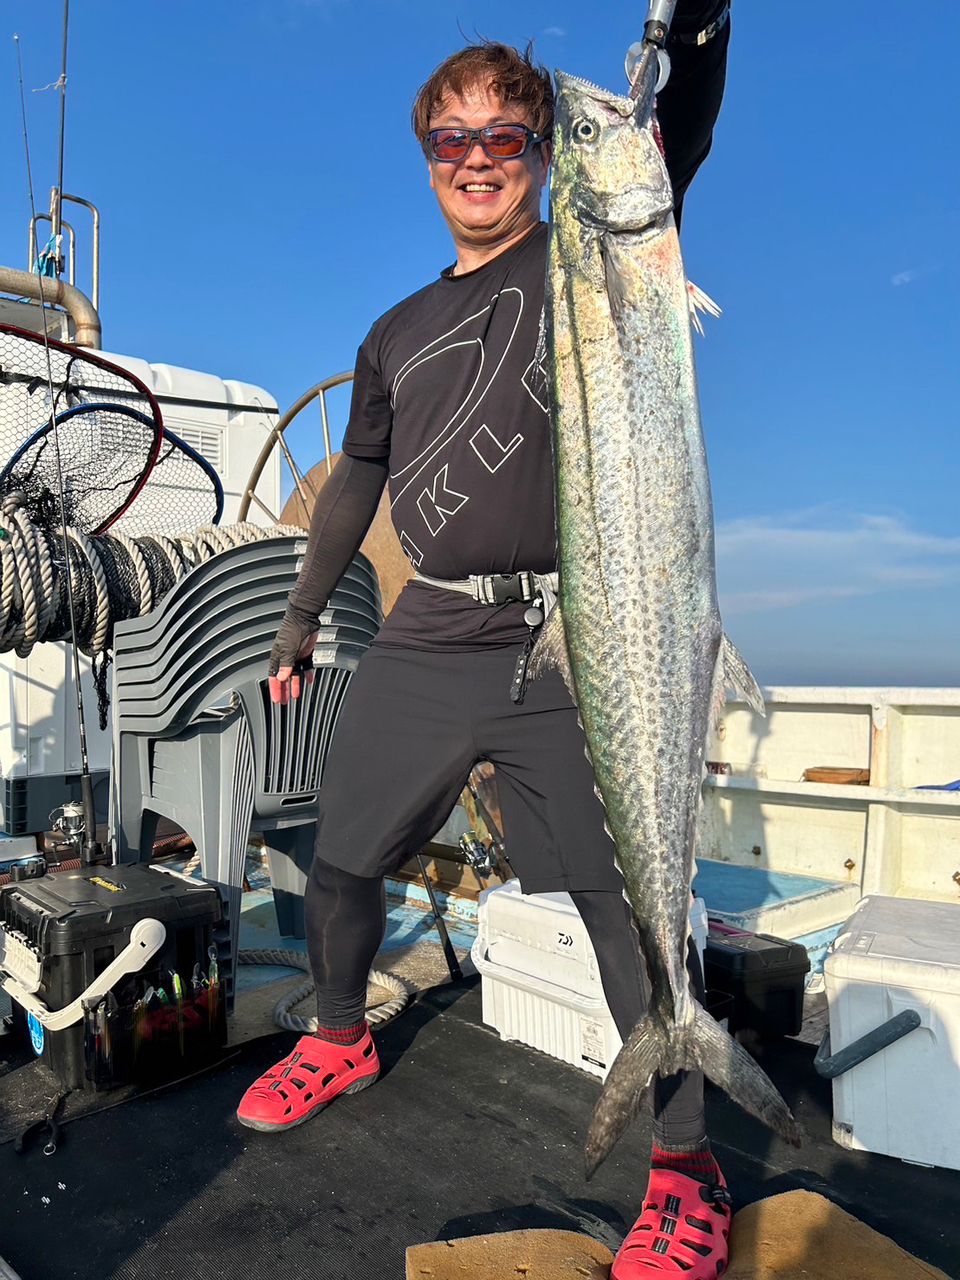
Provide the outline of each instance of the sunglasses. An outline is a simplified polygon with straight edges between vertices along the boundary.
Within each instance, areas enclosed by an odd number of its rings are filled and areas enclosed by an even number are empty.
[[[517,158],[525,154],[528,149],[548,139],[549,134],[537,135],[524,124],[497,124],[478,129],[442,128],[431,130],[427,136],[427,151],[433,159],[440,162],[458,162],[467,155],[475,143],[479,144],[489,159]]]

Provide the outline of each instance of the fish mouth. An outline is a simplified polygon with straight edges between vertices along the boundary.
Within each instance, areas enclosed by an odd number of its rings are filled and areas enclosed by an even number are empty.
[[[655,239],[664,233],[670,225],[672,217],[672,210],[659,211],[648,220],[636,226],[626,225],[618,225],[613,218],[607,219],[593,211],[578,206],[577,219],[585,229],[604,240],[611,239],[617,246],[628,247],[640,245]]]
[[[658,214],[645,224],[634,228],[613,228],[607,227],[603,229],[604,236],[613,238],[618,244],[627,247],[641,244],[654,239],[666,231],[669,225],[672,211]]]

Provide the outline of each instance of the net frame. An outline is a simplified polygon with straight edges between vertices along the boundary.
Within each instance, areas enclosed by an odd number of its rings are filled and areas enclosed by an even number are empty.
[[[212,463],[172,430],[165,427],[160,455],[140,493],[138,501],[127,506],[117,522],[116,528],[126,534],[137,537],[151,534],[174,534],[185,528],[197,528],[220,524],[224,508],[224,493],[222,481]],[[176,495],[176,501],[169,500],[171,493]]]
[[[42,426],[28,424],[21,437],[12,447],[15,453],[28,440],[46,428],[51,429],[59,416],[61,395],[67,400],[68,409],[109,401],[137,411],[153,421],[154,429],[150,447],[124,501],[118,503],[108,517],[86,532],[101,533],[111,526],[138,497],[160,455],[163,442],[163,418],[157,398],[136,375],[90,350],[50,338],[47,342],[56,366],[53,406],[49,402],[46,373],[46,349],[43,335],[0,322],[0,392],[8,385],[25,385],[28,397],[41,391],[44,406]],[[11,449],[11,429],[0,422],[4,437],[0,444]],[[29,372],[28,353],[36,357],[37,370]],[[73,377],[75,368],[81,372],[79,380]],[[27,345],[18,351],[17,342]],[[12,428],[13,436],[18,434],[17,428]]]
[[[123,493],[118,505],[99,520],[81,518],[83,499],[69,504],[68,521],[92,535],[103,533],[113,525],[137,498],[150,476],[163,440],[163,428],[152,417],[129,405],[107,402],[90,402],[76,405],[64,411],[33,433],[15,452],[0,471],[0,493],[22,487],[28,494],[38,486],[38,472],[43,486],[52,494],[56,494],[57,480],[54,464],[43,456],[56,431],[62,463],[62,471],[65,487],[74,481],[80,468],[75,460],[81,453],[71,447],[74,439],[81,440],[86,434],[82,426],[78,431],[76,425],[80,418],[94,417],[96,429],[103,430],[105,417],[109,416],[108,428],[115,425],[115,418],[131,419],[150,433],[150,446],[143,460],[134,462],[137,472],[132,482],[128,475],[114,485],[96,487],[92,492],[107,493],[112,488],[122,489]],[[96,459],[90,459],[86,466],[94,465]]]

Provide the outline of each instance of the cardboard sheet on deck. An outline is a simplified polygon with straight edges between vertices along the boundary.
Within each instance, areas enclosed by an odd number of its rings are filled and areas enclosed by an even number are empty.
[[[731,1263],[724,1280],[853,1280],[956,1280],[943,1272],[916,1259],[890,1240],[821,1196],[798,1189],[749,1205],[735,1216],[731,1240]]]
[[[559,1230],[542,1229],[516,1231],[413,1246],[406,1251],[406,1280],[561,1280],[608,1280],[613,1256],[605,1246],[582,1234]]]
[[[731,1263],[724,1280],[887,1280],[957,1280],[918,1260],[885,1237],[817,1194],[796,1190],[750,1205],[735,1216],[732,1237]],[[503,1280],[517,1276],[527,1280],[608,1280],[612,1256],[604,1246],[578,1233],[548,1230],[514,1232],[414,1246],[406,1251],[406,1280]]]

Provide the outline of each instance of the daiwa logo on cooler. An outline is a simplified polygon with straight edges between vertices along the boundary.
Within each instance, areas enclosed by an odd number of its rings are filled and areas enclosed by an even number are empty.
[[[557,945],[565,949],[571,949],[574,945],[574,940],[571,934],[560,932],[558,934]]]

